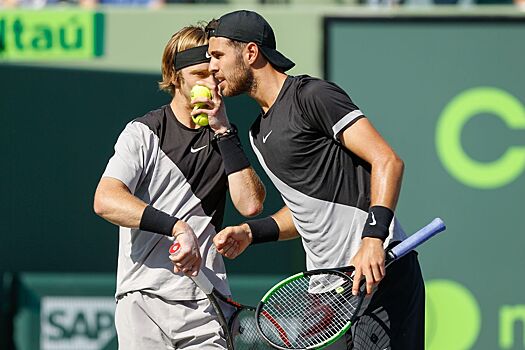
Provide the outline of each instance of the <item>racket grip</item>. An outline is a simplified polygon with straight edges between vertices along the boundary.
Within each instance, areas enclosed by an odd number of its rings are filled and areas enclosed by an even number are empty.
[[[206,295],[211,294],[214,288],[212,284],[209,280],[204,274],[201,269],[198,274],[197,276],[189,276]]]
[[[391,250],[389,254],[392,255],[392,259],[398,259],[402,257],[435,235],[445,230],[446,228],[445,224],[441,218],[435,218],[432,222],[425,226],[393,248]]]
[[[202,271],[200,270],[197,276],[189,276],[205,294],[211,294],[214,288],[212,284]],[[171,246],[169,250],[169,254],[173,256],[178,254],[178,250],[180,249],[180,245],[178,242],[174,242]]]

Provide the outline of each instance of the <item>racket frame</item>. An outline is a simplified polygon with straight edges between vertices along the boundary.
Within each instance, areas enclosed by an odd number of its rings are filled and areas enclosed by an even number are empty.
[[[275,326],[273,327],[280,328],[277,331],[283,343],[290,343],[285,331],[280,326],[277,321],[275,321],[271,315],[265,311],[261,310],[264,306],[266,301],[278,290],[284,285],[290,283],[303,277],[327,274],[334,275],[348,281],[350,285],[354,282],[351,274],[354,270],[354,266],[346,266],[335,269],[319,269],[301,272],[286,278],[275,285],[265,294],[257,306],[255,314],[256,316],[256,323],[257,329],[262,338],[266,340],[272,347],[283,350],[294,349],[297,348],[286,347],[282,347],[269,341],[262,331],[261,318],[257,316],[261,314]],[[340,331],[324,341],[314,346],[305,348],[306,349],[312,349],[323,348],[330,345],[335,342],[344,334],[349,330],[356,318],[358,313],[356,312],[347,321]],[[356,306],[356,310],[359,310],[363,302],[365,294],[364,288],[360,288],[358,298],[358,302]]]
[[[196,277],[191,277],[194,281],[205,294],[217,313],[221,327],[225,334],[228,350],[235,350],[235,346],[233,334],[233,328],[236,322],[236,318],[240,315],[242,311],[246,310],[255,312],[256,308],[252,306],[241,304],[215,289],[207,277],[200,271]],[[220,305],[219,300],[235,308],[235,310],[227,322]],[[260,334],[258,331],[254,334],[260,338]],[[260,341],[264,343],[265,339]],[[255,323],[255,316],[254,321]]]

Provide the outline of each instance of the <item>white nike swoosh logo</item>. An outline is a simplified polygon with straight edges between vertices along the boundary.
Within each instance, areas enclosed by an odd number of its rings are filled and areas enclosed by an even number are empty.
[[[206,51],[205,53],[205,57],[207,58],[211,58],[210,54]]]
[[[263,143],[266,143],[267,138],[268,138],[273,131],[272,129],[267,135],[263,137]]]
[[[190,149],[191,153],[195,153],[207,147],[207,145],[194,149],[192,146]]]
[[[374,214],[375,213],[371,213],[371,219],[370,226],[375,226],[376,224],[376,220]]]

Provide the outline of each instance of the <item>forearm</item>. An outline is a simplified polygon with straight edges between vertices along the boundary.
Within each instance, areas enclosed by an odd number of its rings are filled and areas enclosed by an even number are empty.
[[[299,236],[292,219],[292,214],[286,206],[273,215],[258,219],[250,220],[245,223],[240,225],[242,231],[244,231],[250,244],[256,244],[280,240],[286,240],[293,239]]]
[[[368,216],[364,225],[362,235],[363,240],[373,239],[376,245],[382,245],[382,243],[388,236],[390,232],[389,228],[392,222],[399,195],[403,170],[403,162],[392,152],[390,157],[386,156],[380,158],[380,161],[372,162],[371,189],[371,199]]]
[[[251,217],[260,214],[263,208],[263,203],[266,195],[265,188],[263,184],[251,166],[249,167],[233,173],[228,176],[229,190],[232,201],[236,209],[245,217]]]
[[[145,208],[148,205],[130,193],[128,188],[119,180],[111,178],[102,178],[96,190],[94,201],[94,210],[97,215],[114,224],[120,226],[132,228],[138,228]]]
[[[265,217],[261,219],[251,220],[237,226],[226,227],[213,238],[214,243],[219,253],[231,259],[235,258],[243,252],[249,245],[275,241],[292,239],[298,237],[299,235],[293,223],[292,217],[291,213],[287,207],[284,207],[272,216]]]
[[[353,125],[345,130],[339,138],[344,147],[367,162],[371,165],[371,206],[380,205],[388,208],[394,210],[396,206],[400,191],[404,166],[403,162],[394,151],[366,118],[362,118]]]
[[[288,207],[285,206],[277,212],[271,216],[276,222],[279,227],[279,240],[288,240],[293,239],[299,237],[299,234],[294,224],[291,213]]]
[[[397,204],[400,192],[404,167],[403,161],[394,153],[392,153],[372,163],[371,186],[371,201],[370,206],[380,205],[388,208],[394,211]]]

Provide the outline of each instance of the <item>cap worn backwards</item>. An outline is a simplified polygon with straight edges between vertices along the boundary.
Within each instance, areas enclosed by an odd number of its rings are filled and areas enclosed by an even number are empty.
[[[276,42],[273,30],[268,22],[261,16],[254,11],[241,10],[225,14],[220,17],[216,28],[210,34],[210,36],[223,37],[242,42],[253,42],[257,44],[268,61],[275,67],[283,71],[288,70],[295,66],[295,63],[288,59],[283,54],[276,50]]]

